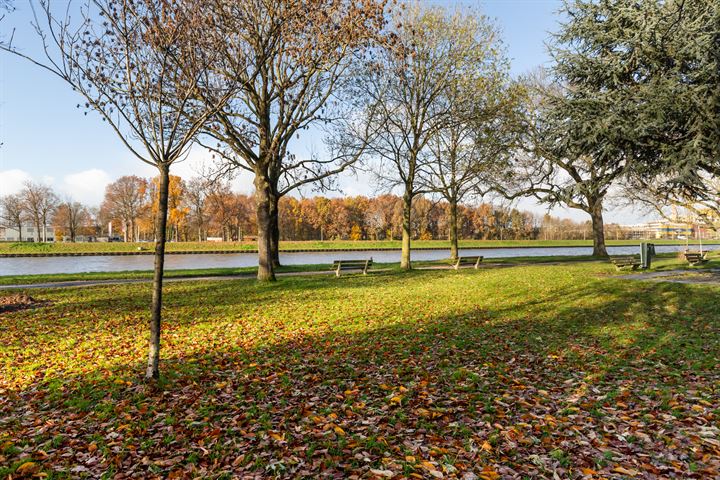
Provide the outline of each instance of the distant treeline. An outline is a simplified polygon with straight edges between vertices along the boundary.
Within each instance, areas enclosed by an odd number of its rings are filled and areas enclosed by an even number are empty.
[[[18,194],[4,197],[2,204],[8,208],[15,208],[17,217],[30,224],[43,225],[43,215],[55,229],[55,238],[69,240],[108,236],[121,236],[125,241],[153,240],[156,208],[152,199],[156,197],[156,180],[125,175],[107,186],[104,200],[99,207],[87,206],[75,201],[61,200],[47,185],[29,184]],[[385,240],[400,239],[402,235],[402,198],[391,193],[374,197],[358,196],[329,198],[322,196],[306,198],[282,197],[279,202],[279,223],[281,240]],[[257,231],[254,196],[235,192],[225,182],[208,182],[199,178],[185,180],[173,175],[170,180],[168,237],[177,241],[219,240],[236,241],[254,239]],[[458,209],[458,232],[461,239],[591,239],[591,222],[579,222],[486,203],[474,205],[460,205]],[[413,204],[411,231],[414,239],[447,239],[449,232],[449,204],[420,195]],[[615,225],[605,225],[612,238],[624,238],[626,234]],[[7,227],[14,228],[12,222],[6,222]]]

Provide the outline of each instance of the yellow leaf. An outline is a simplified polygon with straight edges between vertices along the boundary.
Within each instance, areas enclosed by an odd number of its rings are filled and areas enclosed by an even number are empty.
[[[500,478],[500,476],[495,470],[490,467],[485,466],[479,476],[479,477],[484,480],[496,480]]]
[[[88,451],[92,453],[93,452],[95,452],[98,448],[96,443],[94,442],[88,446]]]
[[[597,473],[598,472],[594,470],[589,468],[582,468],[581,470],[584,475],[596,475]]]
[[[391,404],[400,404],[402,401],[403,397],[398,395],[391,398],[390,401]]]
[[[409,463],[415,463],[416,460],[414,456],[405,456],[405,461]]]
[[[492,450],[492,446],[486,441],[482,443],[481,449],[491,453]]]
[[[23,474],[23,475],[35,472],[40,467],[34,462],[29,461],[24,463],[19,467],[17,468],[16,473]]]
[[[344,430],[340,427],[339,426],[335,426],[334,429],[335,433],[341,436],[345,436],[346,434]]]
[[[614,467],[613,471],[627,475],[634,476],[635,476],[639,473],[637,471],[626,469],[622,467]]]
[[[429,410],[422,408],[418,408],[416,411],[416,412],[420,417],[427,418],[431,416],[431,412]]]

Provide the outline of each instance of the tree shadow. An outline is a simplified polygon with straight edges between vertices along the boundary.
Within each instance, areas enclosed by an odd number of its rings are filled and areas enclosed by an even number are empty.
[[[502,476],[573,476],[577,469],[640,469],[640,453],[651,454],[644,470],[662,476],[681,473],[688,478],[718,465],[710,444],[695,441],[697,428],[720,403],[718,364],[720,337],[715,298],[718,289],[678,284],[643,284],[616,279],[575,282],[546,290],[531,277],[511,290],[486,293],[499,278],[472,272],[462,277],[426,272],[403,275],[292,280],[269,286],[244,283],[186,284],[168,291],[168,330],[178,336],[212,322],[213,316],[236,310],[237,317],[260,315],[263,307],[276,306],[280,290],[291,312],[300,300],[317,299],[317,316],[355,315],[340,328],[288,331],[262,344],[246,344],[220,329],[201,339],[214,341],[182,351],[167,345],[162,366],[165,378],[158,386],[146,385],[138,377],[142,362],[128,362],[108,368],[89,365],[82,375],[53,374],[12,390],[0,402],[1,424],[17,443],[25,442],[15,459],[42,449],[48,456],[38,462],[86,468],[91,477],[108,471],[164,475],[217,475],[227,471],[291,477],[344,476],[373,469],[428,475],[427,462],[449,475],[490,466]],[[475,304],[464,303],[439,315],[405,310],[406,316],[377,322],[375,309],[363,314],[363,304],[331,307],[327,300],[358,299],[356,289],[400,282],[414,288],[461,281],[484,282],[486,289]],[[125,308],[147,302],[133,290],[122,296],[113,288],[88,302],[81,300],[71,308],[97,309],[100,316],[127,314]],[[207,297],[207,318],[194,302]],[[62,333],[93,332],[86,324]],[[279,318],[263,328],[288,328]],[[359,300],[373,302],[373,289]],[[463,289],[446,301],[469,294]],[[396,292],[398,303],[411,298]]]

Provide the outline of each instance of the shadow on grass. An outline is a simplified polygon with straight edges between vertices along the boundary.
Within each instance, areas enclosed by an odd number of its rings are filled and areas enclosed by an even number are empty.
[[[633,460],[640,451],[651,453],[649,464],[663,476],[679,468],[690,476],[714,465],[701,454],[711,447],[692,443],[689,428],[697,428],[699,398],[718,409],[718,356],[720,337],[716,304],[718,290],[684,285],[631,284],[621,280],[581,280],[543,285],[543,277],[527,269],[528,278],[511,284],[500,276],[482,272],[413,272],[402,276],[391,272],[364,277],[286,279],[272,285],[232,282],[179,285],[166,294],[166,328],[178,336],[211,324],[216,316],[239,319],[280,308],[262,329],[286,329],[262,344],[240,344],[234,330],[211,332],[201,345],[186,343],[188,354],[171,346],[164,350],[163,381],[157,386],[146,385],[137,377],[141,362],[101,369],[90,366],[83,375],[52,375],[13,392],[0,404],[1,424],[19,450],[7,457],[18,463],[29,453],[42,449],[47,455],[39,464],[86,468],[90,476],[111,473],[206,475],[245,471],[290,477],[343,476],[372,469],[427,474],[426,460],[438,469],[475,470],[490,466],[501,475],[570,475],[574,469],[638,468]],[[134,321],[141,329],[148,297],[140,287],[100,288],[92,300],[66,300],[67,309],[90,309],[99,317],[139,314]],[[282,312],[295,312],[300,302],[315,302],[317,306],[293,317],[300,326],[283,323]],[[398,318],[378,319],[377,303],[400,309]],[[427,312],[419,305],[405,305],[421,287],[426,289]],[[342,319],[337,325],[304,325],[316,316]],[[96,327],[87,322],[70,331],[90,336]],[[437,315],[432,301],[458,302]],[[649,441],[627,442],[626,435],[647,436]],[[452,292],[434,300],[433,289]],[[382,295],[390,287],[390,300]]]

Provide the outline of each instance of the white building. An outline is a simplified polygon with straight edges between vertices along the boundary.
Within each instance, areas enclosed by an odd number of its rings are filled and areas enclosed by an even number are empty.
[[[34,225],[26,224],[22,224],[22,241],[32,242],[43,239],[43,233],[42,229],[38,234]],[[6,241],[15,242],[20,241],[20,237],[18,229],[6,226],[0,226],[0,241]],[[55,238],[54,229],[50,224],[45,227],[45,234],[44,236],[47,242],[54,242]]]

